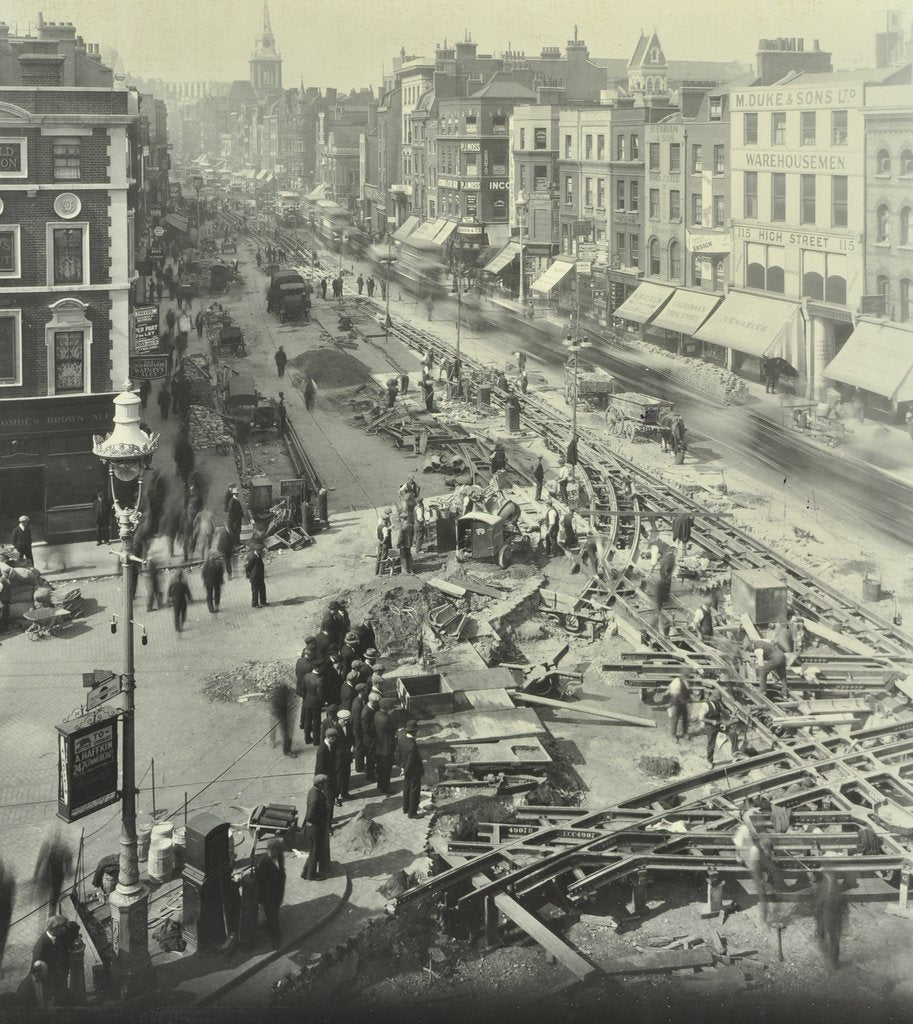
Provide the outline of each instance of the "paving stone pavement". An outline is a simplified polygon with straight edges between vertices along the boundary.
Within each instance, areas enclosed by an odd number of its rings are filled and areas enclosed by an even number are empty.
[[[310,622],[339,590],[340,567],[373,551],[374,511],[334,516],[333,527],[308,548],[274,555],[267,565],[268,608],[251,609],[249,587],[241,574],[225,586],[220,614],[207,612],[198,571],[189,578],[193,597],[185,632],[175,633],[169,608],[147,614],[141,599],[136,602],[134,617],[148,627],[148,646],[136,645],[136,754],[140,817],[152,815],[151,760],[155,759],[156,809],[167,808],[179,823],[185,791],[191,796],[190,812],[212,809],[237,823],[244,815],[229,808],[271,801],[303,805],[312,772],[312,756],[287,759],[271,745],[268,712],[264,703],[213,703],[202,695],[201,679],[249,660],[288,660],[290,675]],[[101,856],[116,851],[120,814],[114,805],[68,826],[56,820],[56,725],[76,710],[84,699],[81,674],[94,668],[121,669],[122,633],[110,634],[109,616],[122,605],[119,579],[111,577],[82,582],[84,596],[95,600],[90,613],[63,636],[33,643],[23,634],[4,638],[0,655],[0,699],[4,711],[0,724],[0,857],[19,879],[13,926],[0,974],[0,991],[16,983],[27,970],[29,950],[40,933],[43,918],[29,884],[40,840],[55,828],[75,849],[84,828],[86,870],[90,875]]]

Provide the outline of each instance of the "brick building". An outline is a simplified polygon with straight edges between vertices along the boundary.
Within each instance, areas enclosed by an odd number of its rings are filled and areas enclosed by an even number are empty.
[[[91,435],[110,426],[112,394],[128,376],[132,283],[134,279],[134,212],[140,168],[137,147],[138,94],[113,85],[113,73],[101,64],[95,47],[85,45],[72,27],[39,23],[37,38],[12,38],[6,25],[0,27],[0,529],[5,535],[19,514],[30,514],[36,536],[53,542],[89,535],[94,529],[89,510],[103,471],[91,453]]]

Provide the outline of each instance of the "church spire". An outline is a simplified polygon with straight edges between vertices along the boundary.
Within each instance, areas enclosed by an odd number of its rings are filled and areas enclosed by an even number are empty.
[[[268,4],[268,0],[264,0],[263,11],[263,35],[270,38],[272,35],[271,25]]]

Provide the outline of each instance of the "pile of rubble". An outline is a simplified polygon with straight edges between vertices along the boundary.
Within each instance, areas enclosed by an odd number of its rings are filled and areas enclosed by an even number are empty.
[[[689,357],[676,357],[676,379],[684,384],[693,388],[725,405],[742,405],[750,398],[747,384],[736,375],[713,364]],[[634,342],[635,347],[649,354],[669,358],[669,352],[647,342]]]
[[[231,450],[233,443],[232,435],[227,431],[222,416],[205,407],[200,405],[191,405],[190,412],[190,442],[195,451],[213,448],[221,450]]]
[[[266,662],[247,661],[229,670],[212,674],[203,681],[203,693],[210,701],[234,703],[243,703],[251,699],[263,699],[275,686],[295,684],[294,667],[291,662],[282,661]]]

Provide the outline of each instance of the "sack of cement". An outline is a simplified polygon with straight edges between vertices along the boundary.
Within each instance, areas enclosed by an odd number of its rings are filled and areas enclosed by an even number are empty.
[[[33,595],[33,600],[35,607],[50,607],[52,604],[52,592],[50,588],[42,586],[35,589]]]
[[[62,587],[52,591],[50,597],[51,606],[56,607],[63,608],[76,614],[81,610],[82,606],[81,592],[78,587]],[[37,599],[38,590],[36,591],[36,603]]]

